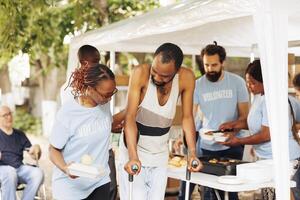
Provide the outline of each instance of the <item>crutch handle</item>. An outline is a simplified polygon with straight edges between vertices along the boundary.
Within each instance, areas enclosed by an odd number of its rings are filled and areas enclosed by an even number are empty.
[[[192,168],[197,168],[199,164],[200,163],[196,160],[193,160],[191,166],[192,164]]]
[[[137,172],[139,168],[138,169],[138,165],[135,164],[131,166],[131,170],[136,173]],[[133,175],[129,174],[128,178],[129,182],[133,182]]]
[[[186,172],[186,180],[190,180],[191,178],[191,173],[188,169],[187,167]],[[192,168],[196,168],[199,164],[200,163],[196,160],[193,160],[191,166],[192,164]]]

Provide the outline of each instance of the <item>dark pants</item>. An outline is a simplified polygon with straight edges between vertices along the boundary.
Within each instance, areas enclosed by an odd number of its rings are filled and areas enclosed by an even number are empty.
[[[226,157],[230,158],[237,159],[241,160],[243,156],[244,147],[242,146],[238,146],[236,147],[232,147],[226,150],[220,151],[211,151],[203,149],[202,150],[203,155],[206,156]],[[213,189],[212,188],[204,187],[204,192],[201,199],[208,200],[217,200],[217,198]],[[182,181],[180,190],[181,190],[179,195],[178,200],[184,200],[185,196],[185,182]],[[232,200],[238,200],[238,196],[237,193],[229,193],[229,199]],[[190,183],[190,196],[188,197],[191,197],[191,195],[196,184]],[[221,198],[224,199],[224,192],[218,190]]]
[[[110,184],[111,183],[106,183],[108,184],[105,184],[97,188],[85,199],[83,200],[110,200],[109,194]]]
[[[180,192],[178,198],[178,200],[185,200],[185,195],[186,183],[185,181],[181,181],[180,184]],[[191,199],[191,196],[196,185],[197,184],[190,183],[189,194],[189,199]]]
[[[110,187],[110,200],[116,200],[117,196],[117,186],[116,175],[115,158],[114,153],[112,149],[110,149],[109,152],[109,159],[110,175],[110,180],[111,178]]]

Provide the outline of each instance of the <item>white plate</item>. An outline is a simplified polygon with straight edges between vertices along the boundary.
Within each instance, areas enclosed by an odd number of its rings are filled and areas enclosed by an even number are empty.
[[[214,136],[214,140],[217,142],[225,142],[228,138],[229,137],[223,136]]]
[[[201,139],[205,140],[212,141],[214,140],[214,136],[212,135],[208,135],[204,133],[200,133],[200,135]]]
[[[224,184],[241,184],[245,183],[245,180],[239,177],[231,175],[224,175],[226,176],[221,176],[218,178],[218,182]]]
[[[79,163],[72,163],[68,168],[71,175],[82,177],[91,178],[96,178],[100,177],[104,175],[104,170],[101,168],[97,168],[93,166],[86,165]]]

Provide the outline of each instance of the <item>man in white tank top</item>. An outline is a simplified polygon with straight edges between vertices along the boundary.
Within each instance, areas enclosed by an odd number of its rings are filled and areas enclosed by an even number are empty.
[[[190,171],[199,171],[202,165],[196,156],[196,136],[193,115],[193,95],[195,83],[195,78],[193,72],[186,68],[181,67],[183,58],[183,54],[180,48],[174,44],[170,43],[164,43],[155,52],[152,66],[144,65],[135,68],[131,75],[128,93],[128,100],[124,131],[125,137],[121,137],[120,144],[120,165],[119,169],[120,181],[120,195],[121,199],[128,199],[129,188],[128,179],[128,174],[135,174],[133,185],[133,200],[163,200],[167,181],[168,146],[169,130],[175,114],[178,97],[181,97],[183,118],[182,119],[182,126],[188,146],[190,158],[188,163]],[[198,161],[199,165],[193,169],[191,166],[192,159]],[[137,173],[133,172],[131,168],[133,165],[137,165],[138,169]]]

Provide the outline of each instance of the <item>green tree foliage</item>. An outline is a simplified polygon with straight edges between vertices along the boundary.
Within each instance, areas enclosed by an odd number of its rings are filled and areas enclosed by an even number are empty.
[[[66,66],[67,58],[67,48],[63,43],[65,35],[74,35],[75,32],[84,32],[98,28],[104,24],[105,16],[107,16],[108,23],[116,22],[122,19],[134,16],[158,6],[158,2],[154,0],[70,0],[65,4],[60,0],[36,0],[32,1],[24,0],[0,0],[0,67],[15,55],[20,50],[30,54],[31,62],[42,70],[46,74],[48,68]]]
[[[41,135],[42,131],[42,124],[41,119],[30,114],[28,112],[26,109],[27,108],[17,107],[16,110],[14,117],[14,128],[24,131],[25,133],[37,135]]]

